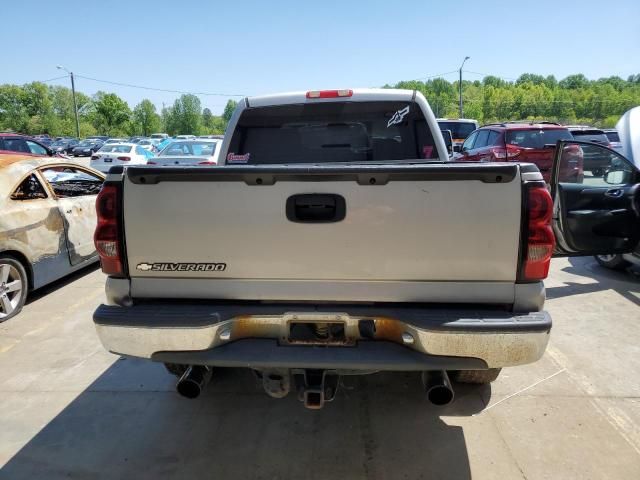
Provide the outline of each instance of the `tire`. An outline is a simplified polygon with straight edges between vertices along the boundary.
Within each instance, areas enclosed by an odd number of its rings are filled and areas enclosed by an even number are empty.
[[[621,254],[617,254],[613,255],[596,255],[595,258],[598,263],[602,266],[610,269],[619,270],[625,270],[632,265],[631,263],[625,260]]]
[[[20,312],[25,303],[28,291],[28,277],[25,268],[19,261],[12,257],[4,255],[0,255],[0,323],[12,318]]]
[[[451,379],[456,382],[460,383],[475,384],[488,384],[497,379],[501,371],[501,368],[492,368],[494,369],[480,370],[462,370],[451,372]]]
[[[596,168],[591,171],[593,176],[596,177],[601,177],[604,175],[605,171],[605,169],[601,168]]]

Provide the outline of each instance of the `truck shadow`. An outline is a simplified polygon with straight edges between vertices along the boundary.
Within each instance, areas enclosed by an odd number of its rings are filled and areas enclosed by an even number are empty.
[[[422,391],[418,374],[379,374],[362,377],[345,377],[336,399],[318,411],[305,410],[293,394],[282,400],[271,399],[259,390],[256,380],[248,370],[224,370],[217,372],[212,383],[198,400],[183,399],[173,392],[174,379],[159,365],[127,359],[115,363],[33,437],[0,471],[0,478],[20,479],[45,478],[219,478],[223,479],[354,478],[381,479],[400,478],[471,479],[468,456],[462,427],[445,423],[439,416],[469,415],[484,409],[490,397],[490,388],[458,388],[455,403],[443,410],[429,405]]]
[[[570,273],[579,276],[596,280],[595,283],[564,282],[563,286],[546,288],[547,299],[551,299],[560,298],[572,295],[591,293],[608,290],[614,290],[623,297],[636,305],[640,306],[640,273],[637,268],[632,267],[627,271],[619,271],[608,269],[599,265],[592,257],[575,257],[569,259],[570,266],[562,269],[563,272]]]

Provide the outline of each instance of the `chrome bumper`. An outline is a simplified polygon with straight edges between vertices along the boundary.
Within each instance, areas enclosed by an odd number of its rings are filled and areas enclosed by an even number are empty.
[[[251,340],[271,340],[268,357],[276,359],[278,352],[291,353],[293,347],[308,356],[321,351],[323,355],[348,349],[355,353],[361,348],[371,351],[379,344],[393,344],[414,357],[416,353],[429,357],[450,357],[480,360],[484,368],[495,368],[527,364],[537,361],[544,353],[550,335],[551,320],[547,312],[537,312],[521,315],[495,311],[456,311],[414,307],[328,306],[319,307],[306,305],[223,305],[155,304],[123,307],[101,305],[93,315],[98,334],[105,348],[113,353],[168,362],[172,353],[178,358],[189,352],[218,351],[208,363],[232,366],[221,353],[232,348],[221,348]],[[290,322],[341,322],[348,342],[341,346],[333,345],[314,349],[312,345],[292,344],[288,339]],[[376,331],[370,338],[362,338],[359,326],[362,319],[373,323]],[[238,364],[246,366],[252,363],[239,358],[237,348],[234,354]]]

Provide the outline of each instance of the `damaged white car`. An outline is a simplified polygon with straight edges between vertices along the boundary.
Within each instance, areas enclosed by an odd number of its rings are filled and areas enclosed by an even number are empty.
[[[95,200],[105,178],[100,172],[68,160],[18,154],[0,153],[0,246],[0,323],[16,315],[24,305],[28,292],[41,287],[98,260],[93,243],[93,234],[96,224]]]

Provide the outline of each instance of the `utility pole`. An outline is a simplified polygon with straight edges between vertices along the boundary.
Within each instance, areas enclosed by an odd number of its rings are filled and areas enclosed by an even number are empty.
[[[78,113],[76,98],[75,89],[74,77],[73,72],[69,71],[64,67],[58,64],[57,69],[63,70],[69,74],[71,79],[72,93],[73,102],[74,106],[74,110],[76,129],[77,138],[80,139],[80,135]]]
[[[462,88],[462,69],[464,65],[464,63],[471,57],[467,56],[466,56],[463,61],[460,67],[459,72],[459,118],[463,118],[463,107]]]

